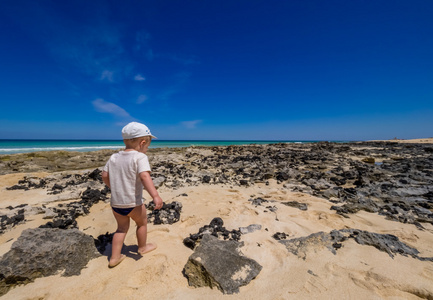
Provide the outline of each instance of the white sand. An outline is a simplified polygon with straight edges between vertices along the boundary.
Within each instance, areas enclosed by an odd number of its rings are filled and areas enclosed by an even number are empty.
[[[310,249],[304,260],[288,252],[285,247],[271,236],[278,231],[288,233],[290,238],[301,237],[320,231],[329,232],[334,229],[353,228],[379,233],[395,234],[405,243],[418,249],[422,257],[433,257],[433,225],[423,224],[428,230],[422,231],[411,225],[386,220],[383,216],[362,211],[347,218],[338,215],[329,208],[333,205],[327,200],[296,192],[292,192],[272,180],[269,186],[257,184],[246,188],[215,185],[207,185],[180,188],[174,191],[162,188],[160,193],[165,202],[180,201],[183,205],[180,222],[170,225],[148,225],[148,241],[158,243],[158,249],[142,257],[127,251],[136,245],[134,225],[130,227],[125,243],[125,253],[128,257],[114,269],[107,268],[109,258],[105,255],[91,261],[79,276],[65,277],[58,275],[38,279],[34,282],[11,289],[2,299],[163,299],[415,299],[433,297],[433,263],[397,255],[393,258],[373,247],[360,245],[353,240],[346,241],[336,255],[323,248]],[[187,280],[182,273],[183,268],[193,251],[183,245],[183,239],[209,223],[215,216],[224,219],[224,226],[229,230],[254,224],[262,224],[262,230],[241,236],[241,240],[245,242],[242,252],[263,266],[262,272],[248,285],[240,288],[240,294],[224,295],[217,289],[189,287]],[[30,203],[35,206],[53,201],[57,195],[47,195],[45,190],[15,191],[5,191],[5,187],[16,183],[24,174],[0,176],[0,208],[23,203]],[[95,237],[116,230],[116,224],[108,203],[101,202],[92,207],[90,215],[77,219],[80,230]],[[40,214],[28,217],[29,221],[0,235],[0,255],[5,254],[24,229],[36,227],[47,222]],[[261,197],[278,202],[270,203],[279,209],[274,213],[269,211],[263,206],[254,207],[248,200],[252,197]],[[309,204],[307,212],[283,205],[280,201],[297,201]],[[189,196],[178,196],[185,193]]]
[[[399,139],[381,140],[373,140],[376,141],[384,141],[388,142],[405,143],[414,143],[429,144],[433,144],[433,138],[420,138],[416,139]]]

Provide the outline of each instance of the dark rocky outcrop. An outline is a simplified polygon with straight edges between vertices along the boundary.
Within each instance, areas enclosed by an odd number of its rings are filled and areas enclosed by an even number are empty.
[[[262,266],[255,261],[242,255],[238,249],[244,244],[232,240],[228,241],[223,241],[209,234],[204,234],[200,244],[189,258],[184,268],[184,273],[187,278],[190,286],[199,287],[207,286],[211,288],[218,288],[223,294],[231,294],[239,292],[239,287],[247,285],[252,280],[260,273]]]
[[[277,206],[273,205],[264,205],[268,203],[274,203],[278,201],[272,200],[266,200],[259,197],[260,198],[250,199],[248,200],[252,205],[259,206],[265,206],[266,210],[267,209],[272,212],[276,212],[278,210]],[[263,211],[266,212],[267,212],[267,210]]]
[[[155,171],[163,170],[169,182],[174,182],[176,177],[176,186],[198,184],[204,181],[209,184],[218,184],[222,183],[240,186],[267,182],[271,177],[292,190],[306,193],[325,198],[334,203],[333,208],[336,212],[346,217],[350,214],[362,210],[381,214],[391,220],[414,224],[421,228],[423,222],[433,223],[433,158],[430,151],[431,145],[415,144],[410,145],[382,142],[340,143],[321,142],[313,144],[282,144],[217,147],[205,148],[214,154],[201,154],[199,150],[189,149],[182,164],[168,166],[162,161],[155,162]],[[252,200],[253,205],[263,205],[267,200],[259,198]],[[200,171],[206,172],[206,176],[194,178]]]
[[[230,240],[239,241],[241,236],[241,230],[233,230],[229,231],[223,226],[224,222],[221,218],[217,217],[212,220],[209,225],[206,225],[200,228],[198,233],[194,234],[190,234],[190,236],[184,239],[183,242],[186,247],[193,249],[200,243],[204,235],[211,235],[217,238],[226,240]]]
[[[47,183],[48,182],[44,179],[37,179],[26,177],[24,177],[24,179],[18,181],[18,184],[5,188],[8,190],[17,190],[21,189],[24,190],[28,190],[32,188],[38,189],[39,188],[45,188]]]
[[[276,144],[215,147],[194,147],[170,149],[149,149],[152,168],[152,175],[158,186],[176,189],[182,186],[205,184],[225,184],[233,186],[248,186],[275,180],[288,189],[324,198],[333,203],[333,210],[344,216],[363,210],[383,215],[390,220],[413,224],[423,229],[422,223],[433,223],[433,158],[430,144],[401,144],[389,142],[334,143],[318,142],[320,143],[300,144],[282,143]],[[56,152],[31,154],[31,162],[23,160],[25,155],[0,156],[0,169],[9,172],[16,170],[27,171],[39,164],[39,172],[46,164],[50,165],[49,170],[57,170],[50,164],[56,164],[67,157],[73,160],[86,156],[86,161],[100,160],[97,152],[84,154]],[[54,193],[63,193],[78,183],[87,180],[87,184],[100,182],[100,174],[96,170],[88,174],[72,175],[68,178],[29,178],[10,188],[23,189],[43,187]],[[269,206],[270,211],[276,208]],[[105,163],[107,157],[99,166]]]
[[[260,198],[251,199],[247,200],[250,201],[252,205],[259,206],[260,206],[264,203],[268,203],[271,201],[258,197]]]
[[[92,171],[90,171],[83,174],[61,174],[45,177],[47,178],[37,178],[33,176],[26,176],[21,180],[18,181],[18,184],[5,188],[8,190],[16,190],[23,189],[21,190],[38,189],[48,189],[48,194],[57,194],[61,193],[68,187],[80,186],[84,186],[85,184],[93,181],[94,182],[102,183],[102,178],[101,173],[103,172],[99,169],[95,169]]]
[[[289,236],[290,235],[283,232],[276,232],[272,237],[276,240],[284,240],[288,238]]]
[[[57,208],[52,208],[52,212],[54,213],[53,221],[49,221],[49,222],[45,224],[40,226],[40,228],[54,228],[67,229],[78,228],[76,220],[77,217],[82,216],[89,214],[91,207],[95,204],[102,200],[105,200],[107,197],[108,187],[101,190],[93,189],[89,187],[82,193],[81,201],[72,202],[65,205],[59,204]]]
[[[148,223],[152,223],[156,225],[165,224],[173,224],[179,221],[182,208],[182,204],[178,201],[174,201],[170,203],[164,203],[161,209],[157,210],[154,209],[155,206],[153,202],[152,202],[146,206],[149,209],[151,209],[151,213],[148,214]]]
[[[424,261],[426,260],[433,261],[433,257],[429,258],[419,256],[419,251],[418,250],[407,245],[399,240],[396,236],[389,234],[381,234],[355,229],[343,229],[341,230],[334,230],[329,233],[322,232],[314,233],[306,237],[296,238],[288,240],[284,239],[279,240],[280,243],[286,246],[287,250],[292,253],[305,260],[307,256],[307,252],[313,250],[320,250],[325,248],[336,254],[336,250],[342,247],[344,242],[351,238],[355,240],[359,244],[372,246],[381,251],[385,252],[392,258],[397,254],[408,256]]]
[[[318,249],[319,250],[326,248],[332,252],[332,253],[336,254],[333,244],[335,243],[329,233],[321,232],[317,232],[319,233],[314,233],[306,237],[296,238],[288,240],[282,239],[283,235],[273,236],[277,239],[280,238],[279,242],[285,246],[288,251],[301,258],[305,260],[307,256],[307,252]]]
[[[90,259],[100,256],[95,246],[93,238],[75,229],[67,230],[40,228],[34,229],[26,229],[22,234],[13,244],[10,251],[5,254],[0,260],[0,295],[5,294],[12,287],[16,285],[29,283],[40,277],[48,276],[63,272],[62,275],[67,276],[79,275],[81,271],[87,264]]]
[[[301,203],[297,201],[290,201],[286,202],[283,202],[281,203],[287,206],[294,207],[299,209],[305,211],[308,209],[308,205],[305,203]]]
[[[0,233],[1,235],[4,231],[17,225],[24,221],[25,219],[24,209],[18,209],[14,214],[10,216],[6,215],[1,215],[0,218]],[[13,209],[12,207],[9,209]]]
[[[56,207],[51,208],[41,207],[34,207],[29,209],[37,210],[40,213],[45,213],[45,217],[54,219],[41,227],[49,228],[57,228],[66,229],[77,228],[76,218],[89,213],[90,208],[101,200],[106,200],[109,189],[102,184],[101,169],[94,170],[80,174],[57,174],[42,179],[33,177],[26,177],[18,182],[18,184],[5,189],[12,190],[21,189],[25,190],[34,189],[46,189],[48,194],[52,195],[61,193],[66,190],[75,192],[73,193],[81,196],[81,201],[72,202],[66,205],[60,204]],[[14,208],[9,206],[10,214],[0,216],[0,234],[6,230],[24,221],[26,215],[24,209],[17,210],[18,206]],[[84,188],[86,189],[80,193],[79,191]],[[98,187],[104,187],[99,190]]]

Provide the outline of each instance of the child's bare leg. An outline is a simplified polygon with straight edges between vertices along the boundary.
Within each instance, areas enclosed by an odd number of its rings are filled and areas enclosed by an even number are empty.
[[[147,216],[146,209],[144,205],[142,205],[135,208],[134,209],[129,215],[136,223],[137,227],[136,232],[138,246],[138,250],[139,254],[143,254],[151,251],[155,249],[156,245],[151,243],[147,244]]]
[[[117,222],[118,227],[114,235],[113,234],[112,245],[112,253],[109,264],[110,266],[114,266],[118,264],[124,258],[121,254],[121,252],[125,238],[129,228],[130,220],[128,216],[123,216],[113,211],[114,216]]]

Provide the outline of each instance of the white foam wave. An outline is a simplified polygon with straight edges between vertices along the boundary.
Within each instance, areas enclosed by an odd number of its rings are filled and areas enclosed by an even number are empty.
[[[0,153],[3,152],[26,152],[47,151],[54,151],[58,150],[73,151],[86,151],[106,149],[120,149],[124,147],[120,146],[84,146],[68,147],[64,146],[66,147],[39,147],[17,148],[0,148]]]

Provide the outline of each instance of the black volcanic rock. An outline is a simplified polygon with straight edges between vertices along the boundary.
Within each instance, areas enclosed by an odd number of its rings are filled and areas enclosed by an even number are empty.
[[[183,243],[187,248],[193,249],[200,243],[204,235],[209,234],[215,237],[226,240],[230,240],[239,241],[241,236],[241,230],[234,230],[228,231],[223,225],[225,224],[221,218],[217,217],[212,220],[209,225],[206,225],[200,228],[198,233],[194,234],[190,234],[190,236],[184,239]]]
[[[95,246],[93,238],[75,229],[71,230],[67,230],[40,228],[34,229],[26,229],[22,234],[13,244],[10,251],[3,255],[0,261],[0,295],[4,295],[11,288],[16,285],[29,283],[40,277],[50,276],[56,274],[60,271],[64,271],[61,275],[66,276],[80,275],[81,269],[87,265],[88,261],[99,256],[99,254]]]
[[[299,209],[305,211],[308,209],[308,205],[305,203],[301,203],[297,201],[290,201],[286,202],[283,202],[281,203],[287,206],[294,207]]]
[[[163,185],[168,188],[176,189],[183,186],[193,186],[201,184],[220,184],[242,187],[258,184],[268,184],[271,179],[289,189],[325,198],[335,204],[333,208],[339,213],[346,216],[361,210],[378,213],[391,220],[415,224],[428,223],[433,224],[433,215],[431,211],[433,204],[433,158],[431,154],[432,145],[414,144],[409,145],[387,142],[334,143],[321,142],[308,144],[281,143],[277,144],[216,147],[193,147],[177,149],[152,149],[150,157],[154,176],[158,186]],[[86,174],[67,175],[59,180],[47,177],[46,179],[28,178],[9,188],[18,189],[26,189],[42,187],[62,193],[81,184],[87,184],[93,189],[101,189],[93,185],[100,184],[100,170],[96,169]],[[42,169],[51,161],[60,164],[59,160],[68,158],[75,159],[83,157],[91,161],[97,159],[89,153],[81,154],[53,152],[49,156],[45,154],[34,154],[32,164],[40,163]],[[0,159],[0,169],[11,170],[6,166],[10,164],[15,169],[24,170],[26,166],[23,156],[10,155],[3,163]],[[170,159],[166,159],[169,152]],[[361,161],[366,158],[368,162]]]
[[[77,223],[75,219],[80,216],[88,215],[91,207],[95,204],[102,200],[106,200],[107,191],[108,187],[101,190],[93,189],[89,187],[82,193],[82,200],[69,203],[65,205],[59,203],[58,207],[52,209],[56,216],[54,216],[53,220],[45,224],[40,226],[40,228],[54,228],[67,229],[78,228]]]
[[[372,246],[380,251],[385,252],[392,258],[397,254],[405,256],[409,256],[422,261],[433,261],[433,257],[422,257],[418,256],[419,252],[418,250],[403,243],[396,236],[388,234],[381,234],[355,229],[344,229],[340,230],[334,230],[329,233],[321,232],[314,233],[306,237],[296,238],[288,240],[286,239],[281,239],[278,243],[284,244],[287,249],[290,252],[305,260],[310,249],[324,248],[336,254],[336,250],[340,249],[348,239],[354,239],[358,244]]]
[[[184,268],[184,273],[188,280],[189,286],[200,287],[207,286],[211,288],[218,288],[223,294],[231,294],[239,292],[239,287],[247,285],[252,280],[260,273],[262,266],[255,261],[242,255],[238,249],[244,244],[231,240],[227,241],[223,241],[209,234],[205,234],[200,244],[189,258]]]
[[[4,232],[6,230],[19,224],[25,220],[24,209],[19,209],[16,213],[11,216],[4,215],[0,216],[0,234]]]
[[[165,224],[171,224],[175,223],[179,221],[182,208],[182,204],[178,201],[174,201],[170,203],[163,203],[162,209],[156,210],[154,208],[155,206],[153,202],[152,202],[146,207],[152,211],[148,215],[148,223],[152,223],[156,225]]]

